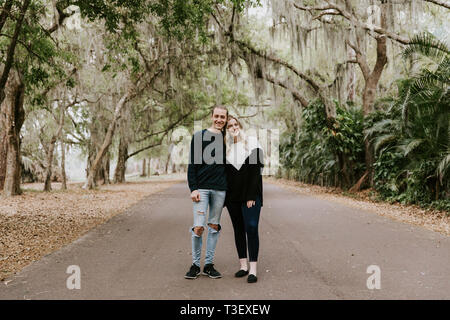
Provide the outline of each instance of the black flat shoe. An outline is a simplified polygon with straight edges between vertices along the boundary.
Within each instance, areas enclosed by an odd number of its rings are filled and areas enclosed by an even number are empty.
[[[247,275],[248,275],[249,271],[248,270],[246,271],[241,269],[240,271],[239,269],[239,271],[235,273],[235,277],[239,277],[237,278],[243,277]]]
[[[255,275],[251,274],[250,274],[247,279],[248,284],[249,283],[253,283],[257,282],[257,277]]]

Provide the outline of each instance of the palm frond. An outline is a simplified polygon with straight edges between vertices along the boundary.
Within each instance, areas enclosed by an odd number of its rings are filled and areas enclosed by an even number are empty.
[[[437,168],[437,174],[440,180],[441,184],[443,183],[443,179],[445,176],[447,172],[450,167],[450,153],[449,153],[441,160]]]
[[[324,170],[328,170],[334,166],[336,165],[336,161],[335,160],[331,160],[327,162],[324,167]]]
[[[399,146],[399,147],[403,152],[404,156],[406,156],[414,150],[424,142],[424,140],[422,139],[413,139],[406,142],[406,143]]]
[[[448,56],[447,55],[441,63],[440,63],[436,69],[435,73],[440,76],[442,76],[443,82],[448,83],[450,82],[450,57]]]
[[[411,92],[411,88],[408,88],[406,95],[402,103],[401,108],[402,119],[406,124],[408,112],[408,103],[410,98]]]
[[[374,147],[375,153],[382,147],[389,143],[394,141],[397,139],[396,135],[392,134],[387,134],[379,137],[375,140]]]
[[[419,75],[415,78],[413,83],[411,87],[412,92],[415,93],[420,92],[426,89],[440,88],[441,89],[446,88],[444,87],[450,83],[449,74],[439,74],[435,72],[432,72],[426,69]]]
[[[375,134],[383,133],[388,132],[392,132],[393,129],[399,129],[399,121],[394,119],[385,119],[375,123],[372,127],[369,128],[364,131],[365,135],[365,139],[372,137]]]
[[[415,54],[419,54],[435,61],[439,61],[450,54],[450,51],[447,45],[442,41],[438,39],[430,33],[424,32],[416,35],[411,38],[409,43],[403,53],[403,58],[408,58]]]

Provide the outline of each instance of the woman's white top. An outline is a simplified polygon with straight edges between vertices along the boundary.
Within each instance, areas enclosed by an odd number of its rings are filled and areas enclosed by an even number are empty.
[[[247,156],[247,151],[245,150],[244,143],[241,141],[238,142],[233,144],[232,143],[230,151],[227,153],[227,157],[226,158],[228,163],[232,164],[236,169],[236,170],[240,170],[248,155]]]
[[[242,166],[252,150],[256,148],[261,148],[256,138],[257,137],[248,136],[248,150],[246,150],[243,142],[241,141],[232,144],[230,150],[227,154],[226,158],[228,163],[232,164],[236,169],[236,170],[240,170]]]

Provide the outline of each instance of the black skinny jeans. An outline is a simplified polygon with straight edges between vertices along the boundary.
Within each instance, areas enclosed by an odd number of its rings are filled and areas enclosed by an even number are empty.
[[[239,259],[247,258],[247,242],[248,244],[249,262],[256,262],[258,257],[259,247],[259,240],[258,229],[261,207],[261,200],[257,198],[254,205],[250,208],[247,208],[246,202],[227,202],[226,206],[230,215],[234,231],[235,241]]]

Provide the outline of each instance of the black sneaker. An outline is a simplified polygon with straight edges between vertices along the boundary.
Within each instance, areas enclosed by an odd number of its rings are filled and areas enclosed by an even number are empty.
[[[186,274],[184,277],[187,279],[195,279],[199,276],[200,272],[200,267],[194,264],[190,267],[190,269]]]
[[[218,271],[214,269],[213,264],[207,264],[204,266],[203,273],[204,275],[208,275],[209,277],[214,279],[221,278],[222,276]]]

